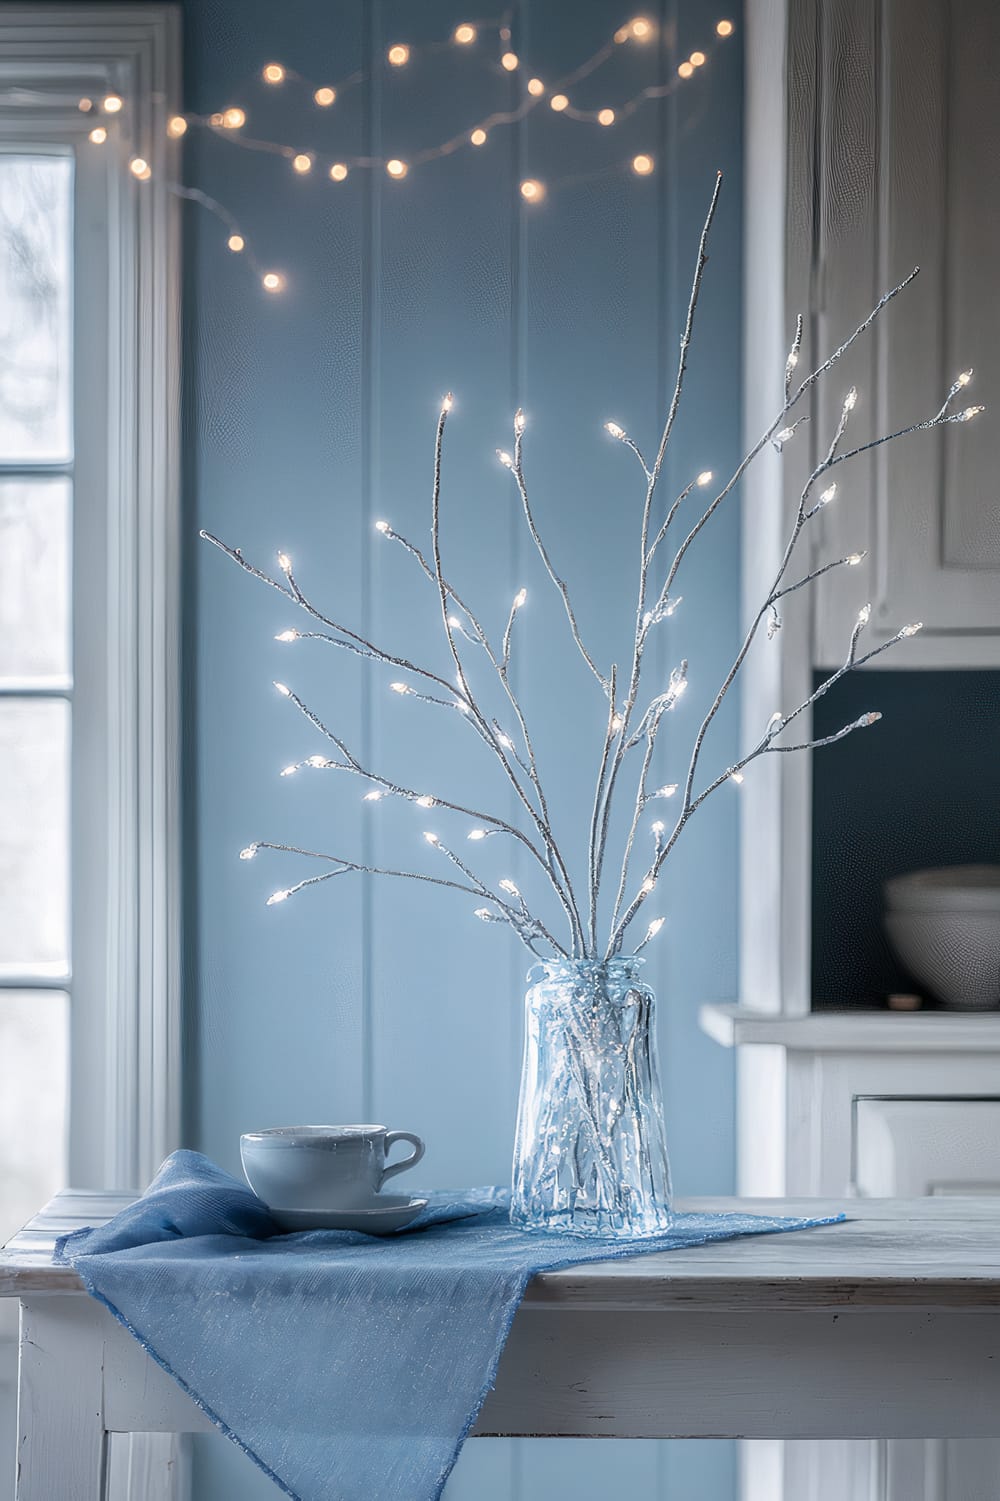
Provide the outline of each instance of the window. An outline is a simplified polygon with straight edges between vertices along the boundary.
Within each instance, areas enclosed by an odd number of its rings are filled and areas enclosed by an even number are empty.
[[[61,1186],[139,1188],[177,1141],[179,1106],[179,928],[177,396],[178,276],[176,207],[167,120],[178,106],[178,24],[173,6],[116,7],[0,6],[0,1243]],[[7,1501],[12,1456],[16,1310],[0,1304],[0,1501]],[[113,94],[125,101],[98,145],[79,100]],[[151,164],[149,180],[137,181],[127,165],[139,153]]]

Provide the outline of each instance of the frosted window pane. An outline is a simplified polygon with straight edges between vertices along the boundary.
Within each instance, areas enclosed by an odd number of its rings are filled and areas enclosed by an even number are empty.
[[[69,609],[70,485],[63,479],[25,480],[0,478],[0,680],[68,677],[70,670]]]
[[[66,1186],[66,1112],[68,1036],[68,996],[60,991],[0,991],[0,1244],[8,1239],[60,1189]]]
[[[69,705],[63,700],[0,699],[0,965],[65,962],[68,955],[68,853]]]
[[[71,455],[71,223],[73,167],[71,157],[0,154],[0,462],[67,460]]]

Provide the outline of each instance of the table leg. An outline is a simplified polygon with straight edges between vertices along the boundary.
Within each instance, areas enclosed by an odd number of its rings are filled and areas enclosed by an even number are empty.
[[[99,1305],[75,1295],[52,1294],[22,1301],[18,1395],[17,1501],[105,1501],[108,1437],[104,1427],[103,1346]]]

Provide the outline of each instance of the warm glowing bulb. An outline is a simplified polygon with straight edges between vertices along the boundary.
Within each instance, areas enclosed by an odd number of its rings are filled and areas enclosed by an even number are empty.
[[[857,392],[856,388],[852,387],[845,397],[843,406],[846,413],[854,409],[857,399]]]
[[[961,373],[958,378],[957,384],[962,387],[966,386],[970,382],[973,373],[971,369]]]
[[[180,115],[175,115],[168,121],[167,132],[171,138],[177,139],[183,136],[186,132],[188,127],[186,119]]]
[[[300,634],[297,629],[291,628],[283,631],[277,634],[274,639],[279,642],[288,643],[300,639]]]
[[[613,109],[609,108],[602,108],[598,113],[597,118],[599,123],[603,126],[609,126],[613,124],[615,119],[615,113]]]
[[[612,732],[617,734],[623,727],[624,721],[621,715],[616,713],[612,718],[610,722],[610,728]]]
[[[269,906],[277,904],[287,900],[291,893],[288,889],[275,891],[267,900],[265,905]]]
[[[326,757],[316,754],[307,758],[307,764],[314,769],[324,769],[334,765]]]
[[[799,358],[798,351],[792,350],[789,354],[786,361],[786,369],[789,373],[797,366]]]
[[[545,189],[543,184],[535,179],[523,180],[520,186],[521,197],[530,202],[539,202],[545,197]]]
[[[384,520],[380,520],[375,523],[375,530],[381,534],[385,535],[389,532],[390,526],[388,522]]]
[[[239,853],[240,860],[246,861],[254,858],[257,852],[258,847],[255,843],[242,849]]]
[[[280,776],[284,778],[296,774],[298,768],[296,764],[290,764],[282,769]]]
[[[498,742],[504,749],[513,749],[513,742],[510,736],[502,732],[497,735]]]
[[[648,895],[655,889],[656,883],[654,879],[648,876],[641,884],[640,890],[644,895]]]
[[[981,405],[967,407],[960,415],[960,420],[964,422],[970,420],[986,409]]]
[[[534,77],[528,80],[527,89],[529,94],[534,97],[539,97],[543,95],[545,91],[545,84],[540,78]]]
[[[855,553],[848,556],[846,560],[848,566],[857,566],[862,562],[865,555],[864,553]]]
[[[527,590],[522,587],[515,596],[512,607],[516,610],[522,608],[526,602],[527,596]]]
[[[724,19],[717,22],[715,30],[718,36],[725,38],[731,35],[734,29],[733,22]]]
[[[615,31],[613,39],[615,43],[622,44],[629,40],[631,34],[628,26],[624,26]]]
[[[305,174],[311,171],[313,163],[312,157],[306,153],[298,153],[292,159],[292,166],[296,173]]]
[[[388,61],[392,66],[399,67],[406,65],[410,57],[410,49],[408,45],[404,44],[395,44],[388,49],[387,56]]]
[[[923,626],[923,622],[915,622],[903,627],[900,633],[902,637],[911,637],[919,633]]]
[[[89,140],[94,144],[104,144],[107,139],[107,130],[102,126],[97,126],[89,132]]]
[[[221,128],[223,124],[223,116],[221,112],[215,112],[208,117],[209,123],[211,126]]]
[[[317,89],[314,93],[314,102],[321,107],[328,107],[334,103],[336,98],[336,90],[331,87],[325,86]]]
[[[428,795],[423,795],[415,799],[416,805],[424,809],[433,808],[436,804],[436,799]]]
[[[703,487],[711,483],[713,476],[713,471],[702,471],[697,477],[697,484]]]
[[[520,893],[515,883],[507,877],[499,882],[500,889],[512,896],[519,897]]]
[[[227,239],[227,245],[231,252],[238,253],[242,252],[245,247],[245,242],[243,237],[239,233],[234,233]]]
[[[653,822],[651,827],[653,832],[658,835],[663,833],[665,830],[665,825],[661,819]]]
[[[151,176],[151,169],[147,161],[140,157],[135,157],[130,160],[129,167],[132,174],[140,181],[147,181]]]
[[[378,790],[372,790],[366,793],[365,793],[362,800],[369,802],[375,802],[381,800],[384,795],[382,791]]]
[[[481,128],[477,128],[470,133],[470,141],[473,146],[480,146],[486,143],[487,137],[487,132]]]
[[[513,460],[510,454],[505,451],[497,450],[497,458],[504,467],[510,469],[513,467]]]
[[[621,440],[626,436],[625,431],[620,425],[612,421],[605,422],[605,429],[610,435],[616,439]]]
[[[519,436],[523,434],[526,424],[526,419],[522,408],[518,408],[515,413],[513,422],[515,434]]]
[[[476,828],[470,831],[467,835],[468,840],[476,842],[483,840],[487,837],[487,830]]]
[[[654,160],[650,154],[640,153],[633,158],[632,163],[632,169],[638,175],[648,175],[652,173],[654,169]]]
[[[630,22],[630,31],[633,38],[641,41],[648,40],[651,36],[653,32],[653,25],[651,21],[644,17],[637,17]]]
[[[689,78],[693,75],[694,69],[693,64],[689,61],[683,61],[678,67],[678,74],[683,79]]]
[[[395,179],[402,179],[407,175],[408,167],[406,163],[399,159],[390,159],[386,165],[386,170],[389,176]]]
[[[277,555],[277,559],[279,566],[283,572],[287,575],[291,572],[292,567],[292,563],[288,555],[280,551]]]
[[[690,56],[689,60],[695,69],[701,66],[706,62],[706,53],[696,50]]]
[[[338,182],[344,181],[348,175],[348,168],[345,164],[337,162],[330,166],[329,175],[332,180]]]
[[[78,110],[83,113],[89,113],[93,108],[93,101],[88,97],[83,97],[78,100]]]
[[[435,833],[425,831],[423,836],[426,842],[433,846],[439,845],[439,836]]]
[[[231,107],[224,110],[222,123],[225,128],[230,129],[237,129],[242,127],[246,121],[246,116],[244,110],[238,107]]]
[[[871,607],[870,603],[866,603],[860,610],[857,619],[857,623],[859,627],[865,625],[869,622],[871,613]]]
[[[563,93],[556,93],[550,100],[550,107],[557,112],[562,112],[568,107],[569,103],[568,97]]]
[[[731,775],[731,780],[738,785],[742,785],[745,779],[744,774],[740,771],[734,771]]]
[[[837,492],[837,486],[835,482],[822,492],[820,496],[820,505],[825,505],[834,499]]]
[[[457,44],[465,46],[473,44],[476,40],[477,34],[476,29],[473,25],[466,23],[462,23],[456,27],[453,35],[453,39]]]
[[[286,76],[286,71],[284,67],[277,63],[270,63],[263,68],[263,77],[266,82],[273,85],[283,82]]]
[[[657,935],[661,929],[665,921],[663,917],[658,917],[650,922],[647,930],[646,937],[647,941]]]
[[[511,51],[506,51],[501,58],[501,66],[508,72],[514,71],[519,66],[519,60],[517,54]]]
[[[115,114],[121,111],[123,107],[123,101],[121,97],[115,94],[110,94],[102,100],[102,107],[105,113],[111,114]]]
[[[262,284],[265,290],[271,293],[277,293],[283,290],[285,283],[284,277],[280,273],[274,272],[266,272],[262,278]]]
[[[280,695],[286,697],[291,697],[291,690],[283,683],[275,681],[273,685]]]
[[[484,921],[490,922],[496,920],[492,911],[487,908],[474,909],[474,915]]]
[[[675,795],[678,789],[678,784],[664,784],[651,795],[656,798],[669,798]]]
[[[407,695],[412,691],[406,682],[397,682],[390,683],[390,690],[399,695]]]

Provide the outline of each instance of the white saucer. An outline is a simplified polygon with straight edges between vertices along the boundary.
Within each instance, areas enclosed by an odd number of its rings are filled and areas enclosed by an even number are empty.
[[[310,1211],[270,1209],[271,1214],[284,1231],[292,1232],[325,1229],[360,1231],[372,1235],[385,1235],[401,1229],[414,1220],[427,1203],[426,1199],[387,1195],[366,1207],[340,1210]]]

